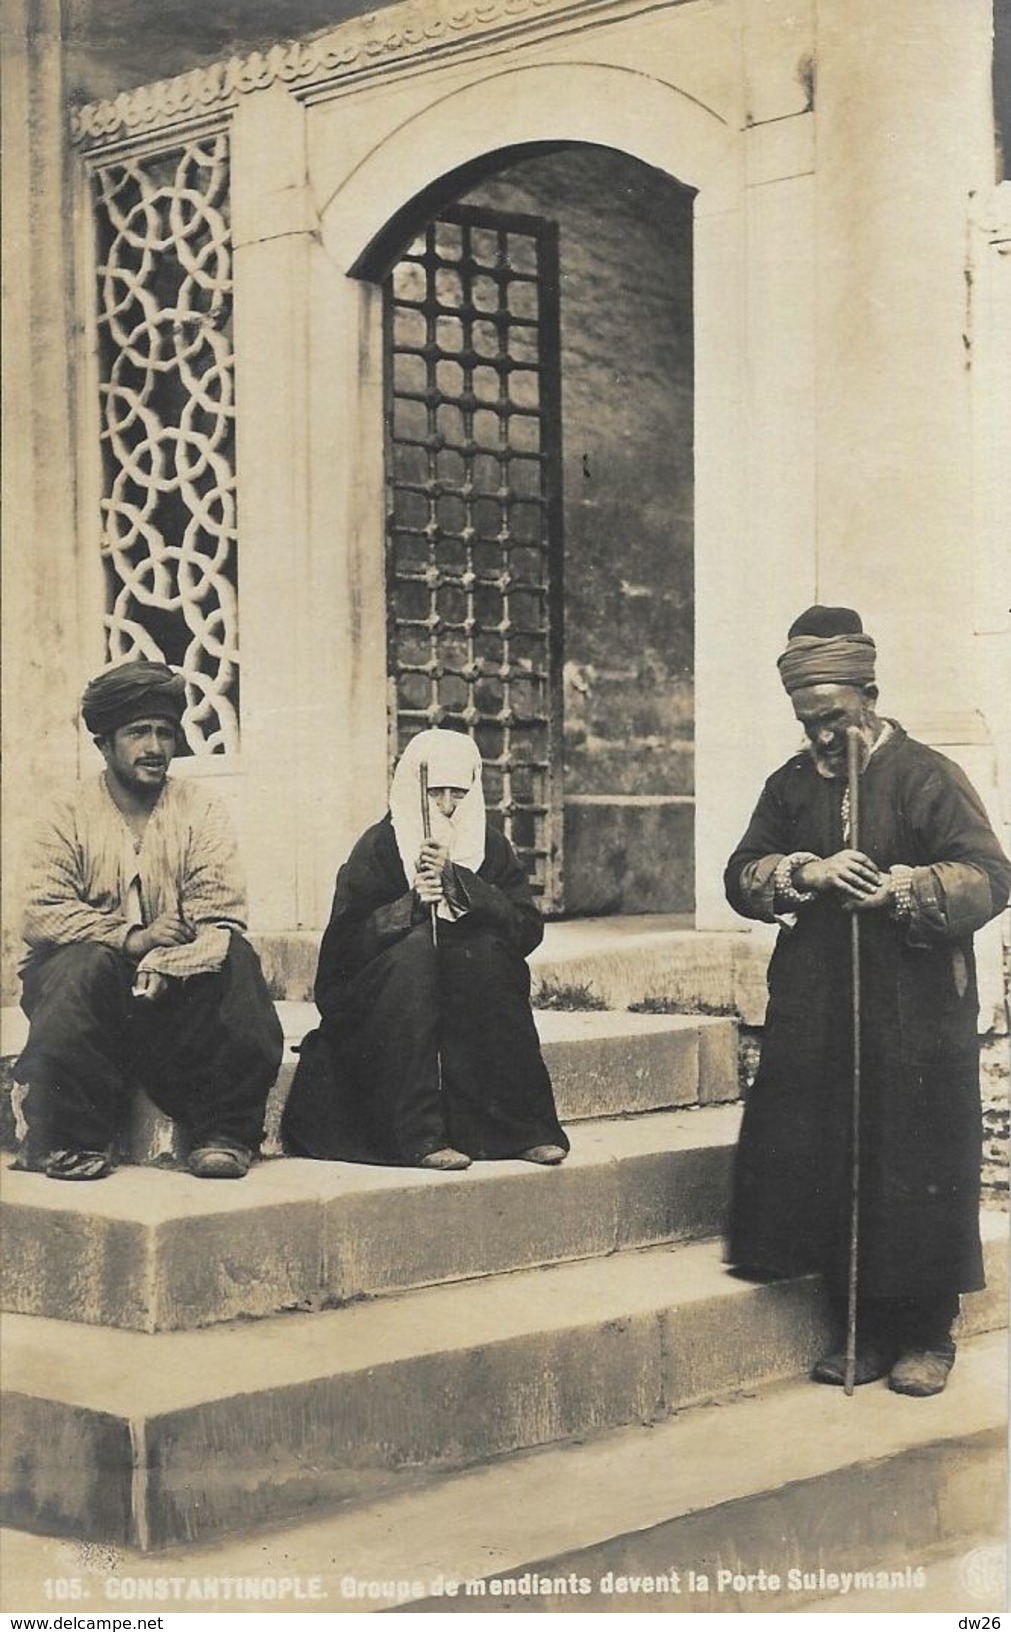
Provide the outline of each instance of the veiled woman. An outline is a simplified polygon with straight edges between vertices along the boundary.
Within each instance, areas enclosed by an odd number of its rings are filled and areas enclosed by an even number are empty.
[[[530,1008],[526,956],[542,939],[542,923],[521,865],[505,837],[486,822],[479,750],[470,738],[447,728],[424,731],[410,741],[393,776],[389,813],[361,837],[338,875],[331,919],[323,937],[314,991],[322,1025],[305,1039],[282,1125],[285,1147],[292,1155],[450,1169],[467,1167],[471,1159],[520,1158],[550,1165],[562,1161],[570,1146],[559,1124]]]

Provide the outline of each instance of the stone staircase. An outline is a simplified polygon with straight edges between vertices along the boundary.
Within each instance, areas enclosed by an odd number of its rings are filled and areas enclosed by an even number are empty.
[[[614,1005],[605,1011],[541,1011],[537,1019],[573,1153],[560,1170],[491,1162],[457,1175],[268,1159],[237,1186],[201,1183],[180,1172],[125,1166],[101,1185],[69,1187],[24,1173],[4,1173],[4,1486],[9,1584],[67,1574],[67,1556],[104,1559],[137,1583],[179,1578],[311,1578],[321,1595],[285,1604],[296,1609],[782,1609],[832,1593],[835,1570],[907,1571],[1002,1533],[1006,1258],[1003,1214],[984,1214],[989,1290],[965,1300],[961,1354],[947,1392],[936,1401],[902,1401],[880,1386],[844,1396],[801,1381],[828,1334],[824,1297],[816,1278],[754,1284],[726,1272],[719,1249],[738,1114],[736,1020],[729,1014],[627,1013],[627,1001],[747,1010],[756,990],[748,936],[700,937],[696,964],[683,929],[644,924],[594,937],[582,926],[554,925],[533,972],[542,996],[578,989]],[[285,977],[291,997],[278,1005],[291,1041],[313,1023],[296,980]],[[271,1103],[274,1127],[291,1074],[290,1057]],[[679,1590],[641,1583],[676,1572]],[[445,1579],[472,1584],[447,1598]],[[96,1573],[91,1605],[108,1586]]]

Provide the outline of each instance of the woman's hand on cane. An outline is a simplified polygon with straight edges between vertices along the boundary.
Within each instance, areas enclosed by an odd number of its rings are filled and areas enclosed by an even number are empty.
[[[450,863],[448,847],[430,838],[426,838],[422,844],[419,857],[418,866],[420,872],[443,878]]]
[[[415,876],[412,887],[420,902],[426,906],[433,906],[441,904],[445,898],[441,874],[419,868]]]
[[[425,838],[421,848],[413,887],[423,905],[439,905],[445,900],[444,874],[449,865],[448,849],[431,839]]]

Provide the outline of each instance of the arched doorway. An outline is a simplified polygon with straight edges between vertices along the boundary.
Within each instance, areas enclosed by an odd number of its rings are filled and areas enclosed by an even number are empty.
[[[384,310],[387,626],[391,758],[415,729],[442,719],[470,730],[482,748],[489,805],[523,856],[545,908],[569,914],[693,910],[693,437],[692,192],[650,166],[608,148],[571,144],[496,155],[495,169],[456,176],[392,225],[385,244]]]

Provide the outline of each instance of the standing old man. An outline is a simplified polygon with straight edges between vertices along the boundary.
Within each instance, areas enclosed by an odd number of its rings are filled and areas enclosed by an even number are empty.
[[[184,679],[160,662],[132,661],[106,671],[89,684],[82,700],[82,715],[105,760],[105,771],[56,805],[40,826],[29,872],[24,928],[30,953],[23,967],[23,1006],[30,1019],[29,1041],[14,1074],[29,1086],[23,1109],[29,1132],[21,1163],[57,1179],[98,1179],[110,1173],[133,1085],[140,1081],[158,1106],[179,1122],[190,1147],[189,1170],[200,1178],[242,1178],[260,1145],[266,1099],[279,1069],[284,1039],[255,954],[243,937],[247,909],[236,844],[224,811],[199,783],[168,778],[185,704]]]
[[[862,1018],[857,1383],[888,1376],[892,1390],[923,1397],[942,1390],[955,1357],[951,1329],[961,1293],[984,1286],[978,1223],[981,1128],[973,933],[1002,910],[1008,898],[1011,872],[975,791],[957,766],[876,714],[875,645],[853,610],[814,606],[793,624],[778,668],[808,744],[771,776],[724,876],[728,898],[738,913],[783,925],[769,967],[769,1001],[760,1070],[748,1097],[737,1155],[729,1256],[738,1266],[785,1274],[823,1271],[842,1326],[846,1305],[850,1204],[852,1071],[850,913],[861,914]],[[855,726],[861,747],[859,850],[850,843],[846,731]],[[846,1361],[841,1348],[815,1364],[814,1380],[841,1385]]]

